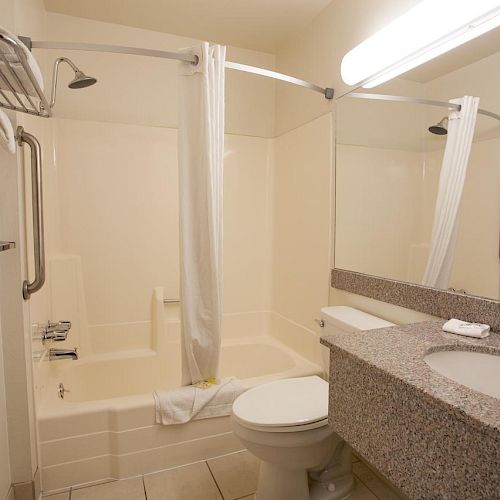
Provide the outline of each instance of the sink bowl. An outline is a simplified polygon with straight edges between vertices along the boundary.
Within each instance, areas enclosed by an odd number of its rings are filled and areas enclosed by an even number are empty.
[[[444,350],[435,352],[428,354],[424,357],[424,361],[434,370],[448,378],[479,392],[500,399],[500,355],[489,354],[485,353],[470,351],[448,351]]]

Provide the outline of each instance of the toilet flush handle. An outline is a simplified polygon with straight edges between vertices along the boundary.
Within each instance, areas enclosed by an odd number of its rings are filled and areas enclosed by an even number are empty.
[[[323,328],[325,325],[325,324],[324,320],[316,318],[314,320],[319,326],[319,327]]]

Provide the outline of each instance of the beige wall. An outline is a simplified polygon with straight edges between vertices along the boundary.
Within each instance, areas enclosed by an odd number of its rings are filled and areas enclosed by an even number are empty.
[[[37,466],[37,453],[35,411],[33,397],[31,362],[31,334],[28,304],[23,301],[20,288],[22,280],[26,275],[25,264],[26,248],[23,240],[24,230],[24,219],[22,193],[22,172],[23,168],[22,155],[18,153],[17,158],[6,154],[2,151],[0,155],[0,183],[2,190],[0,213],[0,224],[2,239],[16,241],[17,248],[1,254],[0,265],[1,284],[0,293],[1,323],[0,328],[3,360],[0,364],[0,495],[5,495],[7,487],[12,483],[26,482],[33,479]],[[25,0],[21,1],[1,0],[0,10],[2,14],[2,26],[16,33],[28,33],[36,37],[43,36],[45,19],[43,5],[40,0]],[[29,131],[39,135],[43,127],[39,120],[9,112],[14,127],[18,124],[25,126]]]
[[[314,318],[318,316],[319,309],[328,302],[328,276],[330,253],[330,211],[332,180],[332,115],[328,114],[279,137],[275,141],[273,256],[273,311],[310,330],[314,329]]]
[[[11,484],[11,474],[9,450],[9,441],[7,421],[7,412],[6,401],[5,382],[2,341],[0,337],[0,497],[2,500],[6,498]]]
[[[126,55],[57,50],[50,51],[52,59],[64,55],[72,59],[86,72],[98,78],[99,83],[91,88],[76,91],[67,89],[63,82],[71,77],[70,68],[61,68],[63,79],[60,83],[58,102],[54,112],[57,117],[94,121],[135,124],[172,128],[177,127],[177,73],[178,61]],[[274,80],[228,70],[226,81],[226,132],[233,134],[270,137],[274,134]],[[200,43],[193,39],[146,30],[51,13],[47,13],[50,40],[134,46],[160,50],[176,51]],[[232,61],[274,69],[275,57],[270,54],[232,47],[228,47],[227,58]],[[36,56],[42,51],[35,51]]]
[[[151,320],[151,298],[154,286],[163,286],[167,298],[178,298],[177,99],[177,62],[119,55],[38,50],[36,56],[46,55],[52,60],[63,54],[71,58],[85,71],[98,77],[98,85],[79,91],[68,90],[64,84],[72,75],[63,65],[54,117],[44,132],[46,137],[44,176],[46,190],[45,203],[49,267],[48,282],[69,263],[59,257],[74,255],[81,257],[84,302],[79,305],[54,295],[66,293],[59,279],[33,299],[32,321],[45,321],[49,315],[78,316],[71,335],[73,343],[83,341],[78,332],[87,320],[90,326],[142,322]],[[226,140],[224,190],[224,309],[226,313],[268,311],[271,306],[271,278],[272,177],[275,83],[269,79],[228,71],[226,82]],[[55,14],[47,14],[51,39],[128,45],[175,50],[199,43],[193,39]],[[274,55],[228,47],[228,59],[270,68],[274,66]]]
[[[7,420],[7,407],[5,386],[6,382],[10,382],[11,378],[5,372],[4,362],[3,341],[5,335],[0,315],[0,499],[4,500],[6,498],[11,486],[11,471],[9,447],[9,440]],[[14,5],[12,1],[8,0],[0,0],[0,10],[2,13],[2,25],[7,29],[12,29],[14,24]],[[16,168],[16,162],[14,158],[10,157],[5,150],[0,149],[0,175],[3,181],[4,176],[9,169]],[[6,222],[0,218],[0,228],[2,231],[2,238],[5,238],[5,228]],[[0,201],[2,210],[0,214],[4,214],[3,209],[10,209],[8,205],[3,206],[3,193]],[[4,305],[0,303],[0,306]]]
[[[57,163],[61,209],[61,253],[81,256],[89,325],[145,321],[150,319],[150,302],[154,287],[163,285],[166,297],[175,298],[179,296],[178,281],[178,198],[177,133],[175,129],[92,121],[60,119],[56,121]],[[224,190],[224,312],[239,312],[268,310],[270,306],[270,241],[270,194],[271,142],[267,139],[226,134]]]
[[[276,66],[277,70],[321,85],[334,88],[336,96],[340,96],[350,90],[342,81],[340,74],[340,63],[345,53],[393,19],[418,2],[416,0],[335,0],[317,16],[315,20],[280,47],[276,54]],[[334,107],[334,102],[328,101],[317,94],[289,85],[282,84],[277,87],[276,98],[277,113],[276,118],[276,131],[279,135],[327,112]]]

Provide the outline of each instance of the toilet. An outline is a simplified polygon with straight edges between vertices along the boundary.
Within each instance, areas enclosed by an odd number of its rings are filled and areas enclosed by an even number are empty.
[[[337,500],[348,498],[354,486],[351,468],[351,451],[349,445],[342,440],[328,424],[328,403],[329,383],[317,376],[285,379],[263,384],[247,391],[238,397],[233,404],[232,425],[234,433],[248,450],[261,461],[256,500]],[[329,306],[321,309],[321,317],[324,336],[334,335],[339,331],[351,332],[393,326],[393,324],[379,318],[347,306]],[[328,364],[323,367],[328,374]],[[327,364],[327,355],[323,360]]]

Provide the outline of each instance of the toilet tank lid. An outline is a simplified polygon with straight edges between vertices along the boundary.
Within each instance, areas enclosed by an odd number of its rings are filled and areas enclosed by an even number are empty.
[[[394,324],[375,316],[348,306],[330,306],[321,308],[321,318],[328,324],[347,331],[357,331],[374,329],[395,326]]]

